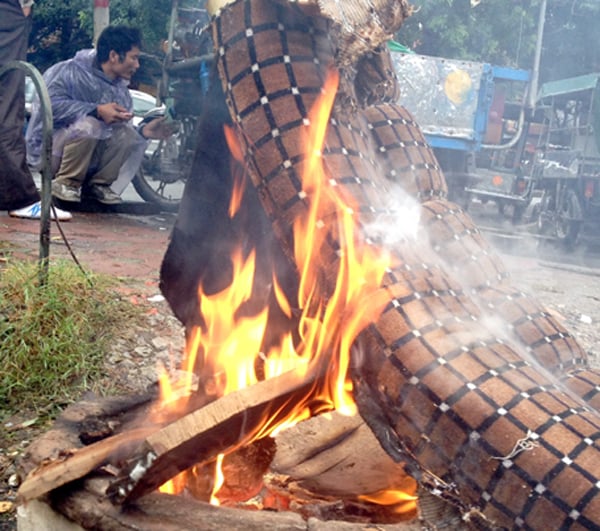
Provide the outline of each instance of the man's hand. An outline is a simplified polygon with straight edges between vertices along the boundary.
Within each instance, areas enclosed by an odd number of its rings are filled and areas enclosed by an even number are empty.
[[[107,103],[98,105],[96,110],[99,118],[107,124],[112,124],[112,123],[129,121],[133,116],[133,114],[123,107],[114,102]]]
[[[142,135],[143,136],[148,139],[155,139],[160,140],[165,139],[177,131],[179,125],[175,122],[166,122],[166,117],[158,117],[145,124],[141,131]]]

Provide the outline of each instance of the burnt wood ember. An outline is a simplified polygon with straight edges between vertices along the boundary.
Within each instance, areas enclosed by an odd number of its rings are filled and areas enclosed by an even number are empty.
[[[124,470],[108,489],[107,494],[114,503],[130,502],[157,489],[168,480],[195,464],[202,464],[214,459],[221,453],[232,450],[249,442],[260,430],[266,418],[285,419],[290,412],[294,410],[315,384],[316,371],[313,367],[305,374],[301,371],[292,371],[229,394],[180,418],[148,436],[130,458]]]
[[[241,447],[237,451],[224,456],[222,467],[224,478],[224,483],[219,489],[218,494],[221,505],[233,506],[238,502],[243,502],[259,494],[263,486],[263,477],[269,470],[271,463],[276,451],[276,445],[275,440],[269,437],[256,440],[251,444]]]
[[[99,467],[132,451],[149,432],[147,428],[140,430],[135,421],[140,409],[145,407],[157,397],[150,394],[145,396],[125,397],[101,401],[93,400],[83,401],[68,408],[61,416],[51,431],[46,434],[42,439],[35,441],[29,446],[20,466],[23,477],[27,476],[21,485],[18,492],[19,499],[24,503],[83,476]],[[90,438],[89,426],[93,424],[106,424],[105,437],[85,447]],[[130,427],[125,433],[115,436],[115,432],[120,430],[124,424]]]
[[[390,301],[381,318],[358,337],[362,356],[354,371],[355,397],[361,413],[387,451],[431,491],[456,503],[466,520],[488,527],[563,528],[595,528],[600,526],[600,415],[536,362],[560,369],[561,363],[584,373],[573,389],[597,377],[586,365],[580,349],[556,322],[525,296],[511,303],[510,291],[500,291],[491,308],[485,303],[498,279],[490,279],[489,291],[475,289],[444,262],[442,245],[431,244],[422,221],[417,238],[402,232],[388,198],[407,193],[383,175],[390,164],[374,146],[373,121],[362,109],[339,105],[332,112],[322,158],[330,181],[360,204],[359,223],[365,228],[384,219],[398,231],[396,241],[389,246],[397,261],[380,286]],[[285,253],[292,255],[291,223],[308,208],[300,178],[303,162],[301,131],[323,84],[326,70],[338,55],[327,18],[267,0],[239,0],[223,8],[213,23],[219,70],[232,118],[239,129],[253,183]],[[413,189],[415,173],[419,183],[431,180],[431,197],[420,197],[423,220],[447,216],[438,226],[439,230],[468,219],[457,206],[445,201],[441,175],[434,161],[419,167],[409,161],[410,174],[399,183]],[[338,243],[335,228],[330,227],[329,247],[321,249],[324,268],[336,265]],[[342,75],[339,102],[353,97],[352,76]],[[418,161],[432,159],[425,145],[418,145],[400,155],[414,153]],[[320,289],[326,298],[333,290],[332,280],[324,269]],[[459,234],[469,246],[482,250],[479,234]],[[505,321],[499,332],[493,324],[494,318]],[[393,104],[388,109],[403,115]]]

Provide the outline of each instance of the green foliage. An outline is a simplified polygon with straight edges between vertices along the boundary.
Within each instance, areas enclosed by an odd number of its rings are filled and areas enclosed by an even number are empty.
[[[472,7],[470,0],[420,0],[413,3],[417,10],[400,31],[396,37],[419,53],[458,59],[481,61],[507,66],[529,68],[532,63],[535,44],[535,29],[537,25],[537,7],[528,1],[518,2],[503,0],[484,0]]]
[[[598,21],[600,21],[600,3],[596,0],[579,0],[566,2],[555,0],[549,0],[544,35],[544,47],[542,57],[542,68],[545,75],[544,80],[552,80],[595,72],[600,72],[600,39],[598,39]]]
[[[482,0],[478,3],[467,0],[412,0],[417,11],[396,34],[396,39],[419,53],[450,58],[488,62],[497,65],[531,69],[533,65],[541,0]],[[597,37],[597,22],[600,18],[600,3],[595,0],[547,0],[547,11],[543,45],[540,77],[542,82],[596,71],[600,71],[600,41]]]
[[[21,405],[36,408],[45,408],[51,405],[59,406],[74,399],[99,375],[107,346],[123,323],[134,318],[138,311],[128,302],[121,300],[114,288],[116,281],[105,277],[94,276],[91,283],[71,262],[57,262],[50,267],[48,282],[44,286],[39,286],[37,264],[10,261],[0,272],[0,392],[0,412],[13,410]]]
[[[111,0],[110,11],[111,23],[116,24],[126,24],[136,26],[142,30],[144,51],[148,53],[156,54],[160,53],[162,40],[163,41],[168,37],[168,22],[171,10],[171,2],[164,0],[134,0],[130,1],[122,0]]]
[[[74,56],[78,50],[91,47],[93,40],[93,2],[89,0],[72,0],[68,2],[52,0],[37,0],[34,8],[28,60],[43,72],[51,65]],[[144,51],[151,53],[159,53],[161,43],[168,36],[168,20],[170,13],[170,2],[163,0],[110,0],[110,18],[112,24],[124,24],[139,27],[144,38]]]
[[[93,23],[92,2],[88,0],[73,0],[66,2],[51,0],[38,0],[34,7],[32,29],[30,35],[30,46],[28,58],[37,68],[43,71],[53,64],[60,61],[73,56],[79,49],[91,47],[93,32]]]

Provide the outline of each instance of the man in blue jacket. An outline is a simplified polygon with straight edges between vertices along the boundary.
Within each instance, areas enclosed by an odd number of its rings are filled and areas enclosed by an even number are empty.
[[[128,86],[131,78],[139,67],[141,37],[138,29],[124,26],[108,26],[100,35],[95,49],[80,50],[73,58],[53,65],[44,75],[53,111],[53,161],[56,173],[52,186],[52,195],[66,202],[80,202],[82,194],[105,204],[115,204],[121,201],[120,196],[110,187],[118,180],[120,184],[117,188],[122,190],[134,176],[141,162],[148,139],[164,139],[173,132],[171,126],[165,123],[163,117],[153,120],[137,130],[131,122],[133,105]],[[42,119],[39,107],[35,105],[26,135],[29,164],[35,167],[39,162],[42,137]]]

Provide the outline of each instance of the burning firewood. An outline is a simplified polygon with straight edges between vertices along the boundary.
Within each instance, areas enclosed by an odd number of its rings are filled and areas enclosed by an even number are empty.
[[[306,395],[306,389],[314,386],[315,374],[314,368],[309,371],[291,371],[227,395],[178,419],[147,437],[129,460],[129,464],[119,478],[108,489],[107,494],[114,502],[121,503],[134,500],[156,489],[171,478],[195,464],[201,464],[216,458],[218,454],[245,444],[262,428],[265,418],[287,417],[290,410],[299,407],[294,399]]]
[[[382,448],[360,416],[344,416],[334,412],[310,418],[281,433],[276,437],[277,451],[271,467],[274,471],[288,476],[308,490],[330,496],[357,497],[363,494],[398,488],[406,484],[407,476],[402,464],[394,462]]]

